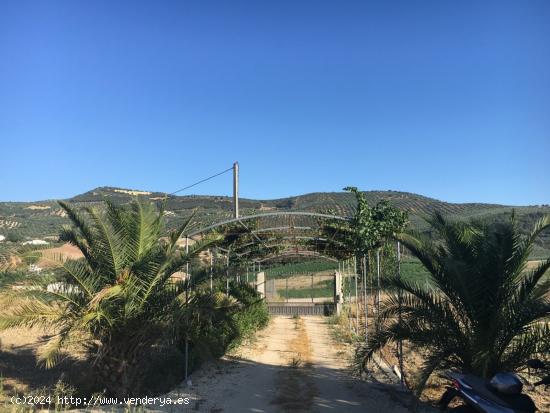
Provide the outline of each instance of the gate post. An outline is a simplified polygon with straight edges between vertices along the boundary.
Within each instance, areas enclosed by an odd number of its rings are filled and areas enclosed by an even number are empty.
[[[257,273],[256,282],[256,290],[260,295],[263,298],[265,298],[265,272],[262,271]]]
[[[334,275],[335,279],[334,295],[334,299],[336,311],[336,314],[339,315],[341,311],[343,302],[342,281],[342,275],[339,271],[335,271]]]

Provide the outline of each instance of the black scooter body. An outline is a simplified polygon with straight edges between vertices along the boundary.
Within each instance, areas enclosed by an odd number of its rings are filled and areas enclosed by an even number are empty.
[[[448,372],[446,376],[453,381],[453,387],[448,387],[439,402],[440,409],[445,410],[450,402],[456,397],[460,398],[470,407],[470,411],[482,413],[536,413],[536,406],[530,397],[524,394],[506,395],[497,392],[490,387],[488,382],[478,377],[471,375],[452,372]],[[467,410],[461,407],[462,412]]]

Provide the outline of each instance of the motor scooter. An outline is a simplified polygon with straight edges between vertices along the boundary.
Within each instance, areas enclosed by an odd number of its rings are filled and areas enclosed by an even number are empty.
[[[523,384],[520,378],[514,373],[498,373],[489,381],[473,375],[450,371],[445,374],[446,378],[452,382],[452,386],[448,386],[438,403],[441,410],[458,413],[533,413],[537,411],[536,405],[530,397],[522,392]],[[544,363],[539,360],[529,360],[528,367],[540,370],[548,370]],[[446,410],[451,401],[457,397],[461,399],[463,405]],[[550,374],[535,383],[535,386],[550,385]]]

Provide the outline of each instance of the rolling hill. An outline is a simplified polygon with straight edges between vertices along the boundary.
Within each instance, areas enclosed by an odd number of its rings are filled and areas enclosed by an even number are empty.
[[[526,230],[542,215],[550,212],[550,206],[512,206],[477,203],[450,203],[411,193],[392,191],[365,191],[368,202],[372,204],[384,199],[396,206],[409,212],[412,226],[419,230],[427,229],[427,224],[422,218],[437,210],[450,217],[460,219],[501,220],[508,218],[514,209],[521,229]],[[215,222],[231,216],[232,210],[232,201],[230,197],[222,196],[167,196],[163,193],[107,187],[100,187],[66,200],[77,205],[91,205],[101,203],[105,198],[117,203],[125,203],[136,197],[153,202],[165,202],[166,217],[169,227],[196,210],[198,220],[203,224]],[[9,236],[14,234],[21,239],[56,237],[61,226],[68,222],[63,212],[54,200],[36,202],[0,202],[0,235]],[[313,193],[272,200],[264,200],[240,199],[241,215],[265,211],[308,211],[325,212],[330,211],[343,215],[350,215],[355,207],[355,199],[351,193]],[[550,256],[550,234],[543,234],[534,252],[534,257],[543,257]]]

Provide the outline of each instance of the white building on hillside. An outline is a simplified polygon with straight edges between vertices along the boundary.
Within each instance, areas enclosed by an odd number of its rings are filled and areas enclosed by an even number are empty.
[[[47,241],[36,239],[32,240],[23,242],[23,245],[47,245],[49,244]]]
[[[34,273],[40,274],[42,270],[42,268],[35,264],[30,264],[29,267],[29,272]]]
[[[0,242],[4,241],[6,238],[4,235],[0,235]]]
[[[56,283],[49,284],[46,288],[48,292],[61,293],[67,294],[76,293],[80,292],[80,289],[76,286],[70,285],[63,282],[54,282]]]

